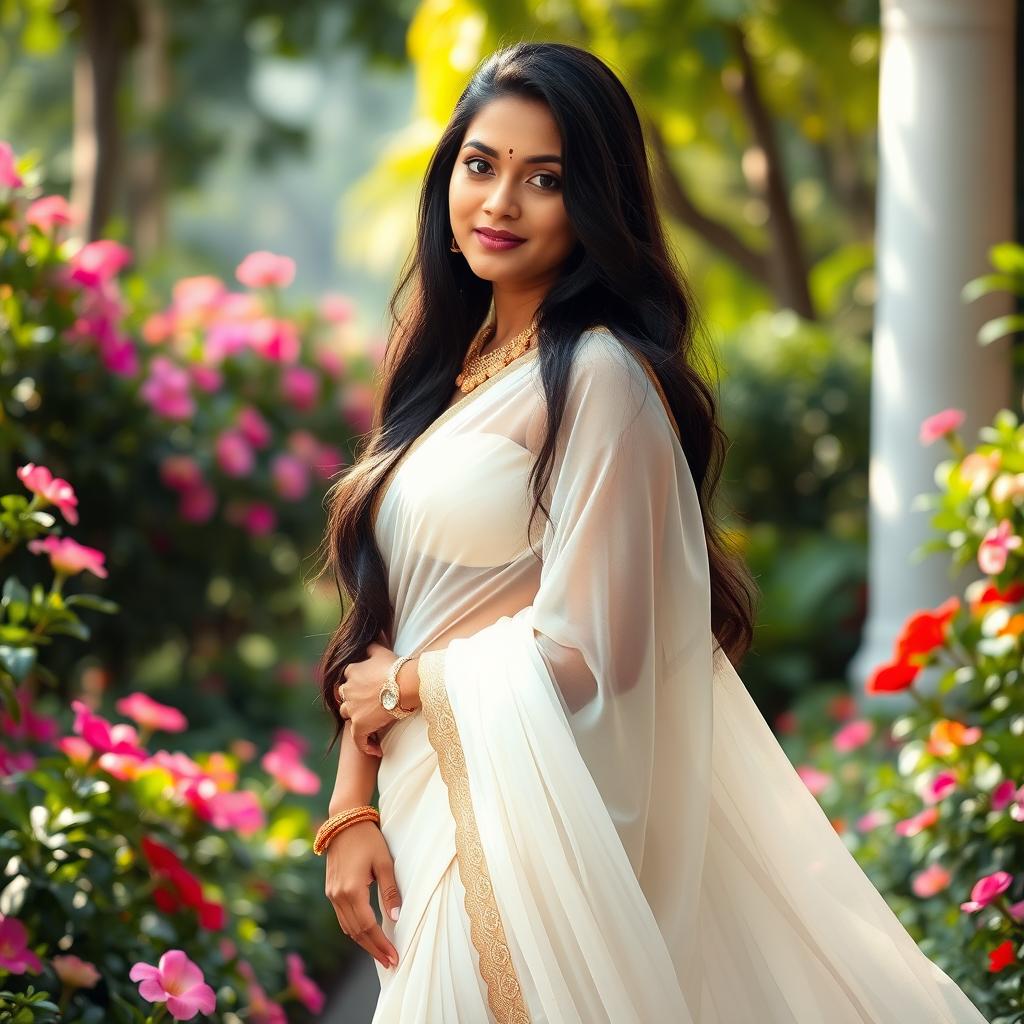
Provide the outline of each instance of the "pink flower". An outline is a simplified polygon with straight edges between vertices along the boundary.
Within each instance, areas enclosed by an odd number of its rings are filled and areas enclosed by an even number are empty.
[[[78,499],[71,485],[65,479],[53,477],[49,469],[30,462],[16,469],[18,478],[27,489],[41,498],[43,507],[49,504],[56,505],[68,523],[76,525],[78,521],[77,509]]]
[[[201,970],[181,949],[172,949],[162,954],[158,967],[139,961],[132,966],[129,975],[131,981],[140,982],[139,993],[146,1000],[153,1003],[166,1002],[167,1009],[175,1020],[190,1020],[198,1013],[209,1015],[213,1012],[216,1002],[215,992],[205,981]]]
[[[326,293],[321,297],[318,308],[320,317],[326,321],[333,323],[343,323],[351,319],[354,313],[354,305],[347,297],[336,293]]]
[[[246,256],[236,269],[236,277],[245,286],[250,288],[273,287],[286,287],[293,281],[295,272],[295,261],[288,257],[279,256],[267,251],[255,251]]]
[[[15,189],[22,187],[24,183],[22,179],[15,169],[14,153],[10,144],[5,141],[0,141],[0,187]]]
[[[181,491],[188,490],[199,485],[202,481],[202,474],[198,463],[192,456],[181,454],[174,454],[165,457],[160,463],[159,474],[164,484],[173,489]]]
[[[318,776],[301,763],[293,748],[289,746],[280,746],[272,749],[265,754],[261,760],[261,765],[284,790],[306,795],[318,792],[321,784]]]
[[[173,314],[166,312],[157,312],[146,318],[142,325],[141,331],[143,339],[151,345],[161,344],[173,336],[176,326]]]
[[[182,732],[188,728],[187,718],[176,708],[156,701],[143,692],[135,692],[116,701],[115,706],[120,713],[133,720],[140,726],[151,731]]]
[[[59,725],[55,719],[37,714],[33,709],[33,695],[26,685],[17,689],[14,695],[20,709],[21,721],[16,723],[7,709],[0,710],[0,732],[13,738],[27,739],[49,744],[58,735]]]
[[[81,545],[69,537],[48,536],[44,539],[30,540],[27,546],[32,553],[45,553],[49,555],[52,568],[56,572],[68,576],[75,575],[86,569],[102,579],[109,575],[104,565],[105,555],[97,549]]]
[[[248,505],[242,514],[242,523],[245,529],[253,536],[261,536],[270,533],[276,525],[277,519],[276,512],[271,505],[261,502],[253,502]]]
[[[188,796],[200,818],[220,830],[234,830],[244,837],[250,836],[261,830],[265,825],[265,818],[257,796],[249,790],[226,792],[217,790],[207,796],[196,792],[190,792]]]
[[[796,769],[799,775],[807,787],[813,795],[817,796],[825,790],[832,780],[831,776],[810,765],[801,765]]]
[[[335,379],[339,378],[345,372],[345,363],[341,355],[334,349],[325,345],[319,345],[314,352],[314,361],[327,375]]]
[[[70,279],[87,287],[95,288],[113,279],[132,258],[131,250],[112,240],[102,239],[84,244],[71,258],[69,262]]]
[[[307,411],[316,406],[320,385],[320,378],[315,372],[307,367],[299,366],[294,366],[286,369],[282,375],[281,386],[284,399],[298,411]]]
[[[236,426],[248,442],[256,449],[262,449],[268,445],[272,436],[270,427],[266,420],[258,410],[250,406],[241,408],[236,418]]]
[[[229,428],[221,433],[215,441],[215,452],[218,463],[223,472],[232,477],[243,477],[252,472],[255,464],[255,453],[244,435],[238,430]]]
[[[288,321],[264,317],[254,322],[248,326],[248,343],[255,352],[267,360],[283,363],[294,363],[300,352],[300,340],[296,326]]]
[[[172,291],[173,311],[179,316],[192,318],[197,314],[205,314],[217,309],[227,292],[225,284],[218,278],[212,275],[199,275],[180,279],[176,282]]]
[[[280,453],[274,457],[271,463],[271,476],[275,490],[284,500],[297,501],[304,497],[310,486],[310,476],[308,468],[302,461],[287,453]]]
[[[1014,798],[1017,790],[1017,784],[1011,779],[1005,779],[996,786],[991,795],[991,810],[998,811],[1005,809]]]
[[[139,391],[157,414],[168,419],[183,421],[191,418],[195,411],[195,405],[191,395],[191,380],[186,370],[176,364],[169,358],[161,355],[154,358],[149,369],[149,375]]]
[[[848,723],[838,730],[833,737],[833,746],[837,752],[844,753],[854,750],[864,745],[872,736],[874,732],[874,725],[870,720],[858,719]]]
[[[987,906],[998,896],[1007,890],[1013,881],[1013,876],[1005,871],[997,871],[978,880],[971,891],[971,900],[960,904],[961,909],[969,913],[973,913]]]
[[[307,976],[302,958],[297,953],[291,952],[286,955],[287,975],[289,986],[302,1004],[313,1014],[319,1014],[323,1008],[325,1001],[325,995],[318,985]]]
[[[27,930],[21,921],[12,917],[1,917],[0,922],[0,968],[14,974],[21,974],[27,972],[36,974],[42,972],[42,964],[38,956],[27,948]]]
[[[372,388],[363,382],[353,382],[343,389],[341,393],[341,410],[358,433],[365,433],[371,428],[374,397],[374,392]]]
[[[951,873],[939,864],[933,863],[912,877],[912,889],[915,894],[922,899],[931,897],[948,888],[951,880]]]
[[[13,751],[0,746],[0,777],[7,777],[16,773],[30,771],[36,765],[36,758],[30,751]]]
[[[44,233],[52,232],[56,226],[71,224],[74,219],[72,211],[66,199],[61,195],[50,195],[35,200],[28,207],[25,214],[25,219],[27,223],[35,225]]]
[[[51,962],[56,974],[63,984],[71,988],[93,988],[100,979],[101,975],[94,965],[74,955],[58,955],[51,958]]]
[[[254,1024],[287,1024],[287,1017],[283,1008],[268,997],[264,988],[253,978],[249,982],[247,989],[249,1004],[245,1012],[246,1019]]]
[[[965,420],[965,413],[961,410],[950,408],[926,418],[921,424],[919,432],[920,444],[929,445],[939,438],[958,429]]]
[[[216,507],[216,496],[211,487],[204,483],[182,492],[179,501],[179,515],[186,522],[200,523],[208,521],[212,516]]]
[[[898,834],[908,837],[915,836],[925,829],[935,824],[938,819],[938,810],[934,807],[928,807],[917,814],[896,823],[893,828]]]
[[[1002,572],[1007,563],[1009,552],[1020,547],[1023,539],[1014,533],[1011,521],[1004,517],[997,526],[990,529],[985,535],[979,547],[977,558],[980,569],[991,577]]]
[[[891,816],[889,812],[883,809],[872,809],[857,819],[856,828],[862,832],[868,832],[887,823],[891,820]]]
[[[223,383],[223,376],[219,370],[212,366],[200,364],[192,364],[189,368],[190,376],[198,389],[209,394],[218,391]]]
[[[219,322],[212,325],[207,332],[203,352],[204,359],[212,363],[217,363],[246,349],[250,345],[251,329],[247,323]]]
[[[76,736],[67,736],[61,738],[56,744],[59,750],[73,763],[77,765],[83,765],[87,763],[93,754],[93,748],[83,739]]]
[[[295,730],[285,727],[279,727],[273,731],[274,746],[278,748],[290,747],[298,757],[302,757],[308,752],[309,742],[305,736]]]
[[[71,706],[75,713],[73,732],[87,742],[96,752],[122,754],[143,760],[147,755],[145,750],[139,746],[137,730],[132,726],[125,724],[111,724],[101,716],[97,715],[80,699],[76,699],[71,702]]]
[[[335,472],[347,465],[346,457],[340,448],[327,444],[319,446],[316,454],[313,459],[313,468],[318,477],[326,480],[331,478]]]
[[[929,805],[937,803],[943,799],[956,788],[957,782],[956,774],[950,770],[945,770],[938,773],[926,786],[923,796],[924,802]]]

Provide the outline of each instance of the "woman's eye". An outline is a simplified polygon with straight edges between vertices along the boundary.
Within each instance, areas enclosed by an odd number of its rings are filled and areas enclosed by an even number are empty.
[[[558,177],[554,175],[546,173],[541,173],[535,177],[547,178],[551,180],[552,184],[547,186],[541,186],[546,190],[555,191],[560,185],[560,181]]]
[[[550,179],[551,184],[538,186],[543,190],[550,191],[556,191],[560,186],[560,181],[558,177],[549,173],[543,172],[532,177]],[[482,174],[487,172],[477,170],[471,165],[476,164],[482,164],[485,168],[489,167],[487,161],[479,157],[471,157],[463,162],[472,174]]]

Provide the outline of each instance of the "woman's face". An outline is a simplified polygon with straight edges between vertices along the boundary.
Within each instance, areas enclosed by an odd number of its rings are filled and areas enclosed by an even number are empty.
[[[449,187],[449,207],[452,232],[472,271],[480,278],[497,283],[533,284],[552,278],[574,247],[576,239],[565,209],[562,191],[561,136],[546,104],[509,95],[487,103],[470,122],[454,164]],[[505,248],[489,246],[480,229],[510,232],[525,241]]]

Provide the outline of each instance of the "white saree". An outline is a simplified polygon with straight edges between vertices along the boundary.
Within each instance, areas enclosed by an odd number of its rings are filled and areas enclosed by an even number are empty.
[[[530,350],[440,415],[392,470],[377,502],[375,527],[396,615],[391,645],[398,654],[419,653],[421,709],[384,733],[378,781],[381,827],[393,855],[402,904],[399,922],[381,925],[400,954],[397,968],[377,967],[381,990],[372,1024],[569,1024],[821,1024],[985,1024],[965,994],[924,955],[859,867],[792,766],[724,653],[713,646],[707,552],[696,491],[673,421],[647,368],[607,330],[597,327],[580,338],[547,501],[553,524],[538,512],[529,538],[527,474],[543,433],[545,408],[536,349]]]

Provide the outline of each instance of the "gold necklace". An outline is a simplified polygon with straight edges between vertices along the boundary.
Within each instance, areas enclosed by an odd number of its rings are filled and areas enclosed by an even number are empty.
[[[464,394],[468,394],[482,382],[523,354],[529,347],[530,341],[537,328],[536,321],[509,341],[498,348],[482,356],[478,354],[481,348],[492,339],[496,330],[496,323],[492,321],[481,329],[472,341],[463,364],[462,370],[456,378],[456,384]]]

